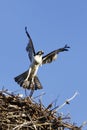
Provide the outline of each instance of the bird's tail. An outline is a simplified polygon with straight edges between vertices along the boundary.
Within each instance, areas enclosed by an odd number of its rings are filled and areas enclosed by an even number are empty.
[[[29,79],[26,79],[28,74],[28,70],[26,71],[13,79],[22,87],[26,89],[37,90],[38,89],[42,89],[43,88],[37,76],[36,76],[32,79],[33,78]]]

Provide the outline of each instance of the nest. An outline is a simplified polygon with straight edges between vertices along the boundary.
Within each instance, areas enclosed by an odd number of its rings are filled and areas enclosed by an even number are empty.
[[[48,105],[47,109],[41,102],[38,103],[36,102],[32,99],[28,97],[24,97],[24,98],[19,96],[19,95],[12,94],[10,93],[6,90],[7,91],[0,91],[0,130],[63,130],[67,128],[67,129],[72,130],[80,130],[80,128],[70,123],[67,123],[65,120],[67,119],[61,116],[58,116],[58,115],[55,110],[51,108],[52,104]]]

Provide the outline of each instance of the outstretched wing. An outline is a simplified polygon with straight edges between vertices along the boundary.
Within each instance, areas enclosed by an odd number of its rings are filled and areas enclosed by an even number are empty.
[[[65,51],[68,51],[68,47],[69,49],[70,47],[66,45],[62,48],[58,48],[60,49],[55,50],[48,54],[42,57],[42,61],[43,59],[42,64],[50,63],[57,58],[58,53]]]
[[[33,43],[31,38],[28,32],[27,31],[27,27],[25,27],[25,31],[29,39],[29,42],[26,48],[26,50],[28,53],[29,58],[32,63],[33,56],[35,55],[35,51]]]

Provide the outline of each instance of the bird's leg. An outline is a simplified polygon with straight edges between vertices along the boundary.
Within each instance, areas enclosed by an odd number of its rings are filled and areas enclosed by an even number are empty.
[[[27,92],[25,87],[25,94],[27,97]]]
[[[31,98],[33,94],[35,89],[34,84],[34,76],[31,80],[32,87],[31,90],[29,97],[30,95],[30,99]]]
[[[31,70],[31,66],[30,68],[27,76],[28,77],[24,80],[27,81],[30,76]]]
[[[31,98],[34,92],[34,89],[30,91],[30,93],[29,97]]]

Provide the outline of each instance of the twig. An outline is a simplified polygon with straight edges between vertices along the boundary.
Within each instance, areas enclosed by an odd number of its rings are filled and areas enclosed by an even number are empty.
[[[44,92],[39,95],[35,97],[32,98],[35,99],[39,97],[41,98],[41,97],[47,93]]]
[[[27,126],[25,127],[30,127],[31,124],[32,125],[33,124],[34,129],[37,130],[36,126],[33,121],[28,121],[30,122],[24,122],[23,124],[17,125],[17,126],[13,128],[13,130],[20,129],[22,129],[20,128]],[[28,125],[29,125],[29,126],[28,126]]]
[[[80,127],[81,128],[85,126],[86,124],[87,126],[87,121],[84,121]]]
[[[33,125],[33,126],[35,129],[36,130],[37,130],[35,123],[33,122],[31,117],[28,115],[28,116],[30,120]]]
[[[2,89],[4,90],[0,91],[0,93],[4,93],[10,96],[14,96],[14,95],[7,91],[9,90],[5,89],[7,90]]]
[[[15,130],[19,128],[21,128],[29,123],[27,122],[22,123],[24,124],[18,125],[17,126],[12,129]]]
[[[56,108],[53,108],[57,111],[62,108],[67,104],[70,104],[70,101],[74,99],[78,94],[78,92],[75,92],[73,96],[65,101],[61,106],[54,107]]]
[[[69,102],[75,98],[79,93],[77,92],[75,92],[73,96],[70,98],[65,101],[68,102]]]

